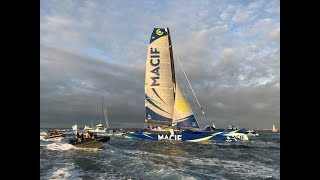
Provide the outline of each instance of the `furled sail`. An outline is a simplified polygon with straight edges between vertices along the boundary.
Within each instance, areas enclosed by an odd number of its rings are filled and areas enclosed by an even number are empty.
[[[172,125],[174,126],[181,127],[188,127],[199,128],[199,126],[196,120],[192,110],[178,82],[178,80],[176,80],[176,87],[175,98],[174,109]]]
[[[174,96],[174,71],[172,61],[171,43],[168,28],[154,28],[148,47],[146,62],[145,87],[145,103],[146,117],[145,122],[150,123],[155,123],[171,125],[172,121],[173,114]]]

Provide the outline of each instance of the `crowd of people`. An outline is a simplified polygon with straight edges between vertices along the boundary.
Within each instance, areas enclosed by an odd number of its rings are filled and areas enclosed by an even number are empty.
[[[77,142],[81,142],[91,140],[95,139],[94,138],[94,136],[93,132],[87,131],[84,136],[84,133],[79,134],[78,132],[76,138]]]
[[[55,130],[50,131],[49,129],[48,132],[48,133],[50,136],[61,135],[62,133]]]
[[[154,130],[161,130],[163,129],[159,126],[148,126],[150,125],[146,126],[147,129]]]

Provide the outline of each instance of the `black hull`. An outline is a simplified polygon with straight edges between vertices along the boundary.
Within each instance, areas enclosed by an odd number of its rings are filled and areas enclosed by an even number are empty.
[[[110,136],[104,136],[102,137],[97,137],[96,139],[84,141],[82,142],[77,142],[72,139],[70,140],[70,144],[76,146],[74,147],[87,148],[101,148],[102,144],[109,141],[110,140]]]

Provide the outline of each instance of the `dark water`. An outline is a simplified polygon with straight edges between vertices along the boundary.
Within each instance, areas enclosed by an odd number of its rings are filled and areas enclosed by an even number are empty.
[[[110,141],[104,144],[101,150],[92,151],[80,150],[66,143],[64,139],[55,141],[47,141],[40,137],[40,175],[41,179],[143,179],[186,179],[190,180],[197,179],[280,179],[280,133],[273,133],[269,131],[258,131],[260,137],[249,137],[250,141],[246,142],[222,143],[212,142],[198,143],[171,141],[141,141],[112,136]],[[44,135],[46,130],[41,129],[39,135]]]

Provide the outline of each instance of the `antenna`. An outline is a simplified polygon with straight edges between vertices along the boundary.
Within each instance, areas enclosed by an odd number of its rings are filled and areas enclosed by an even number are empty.
[[[103,121],[104,115],[104,110],[103,112],[104,108],[104,96],[102,96],[102,108],[101,106],[102,110],[101,108],[102,112],[101,110],[102,115],[101,118],[101,123]]]

